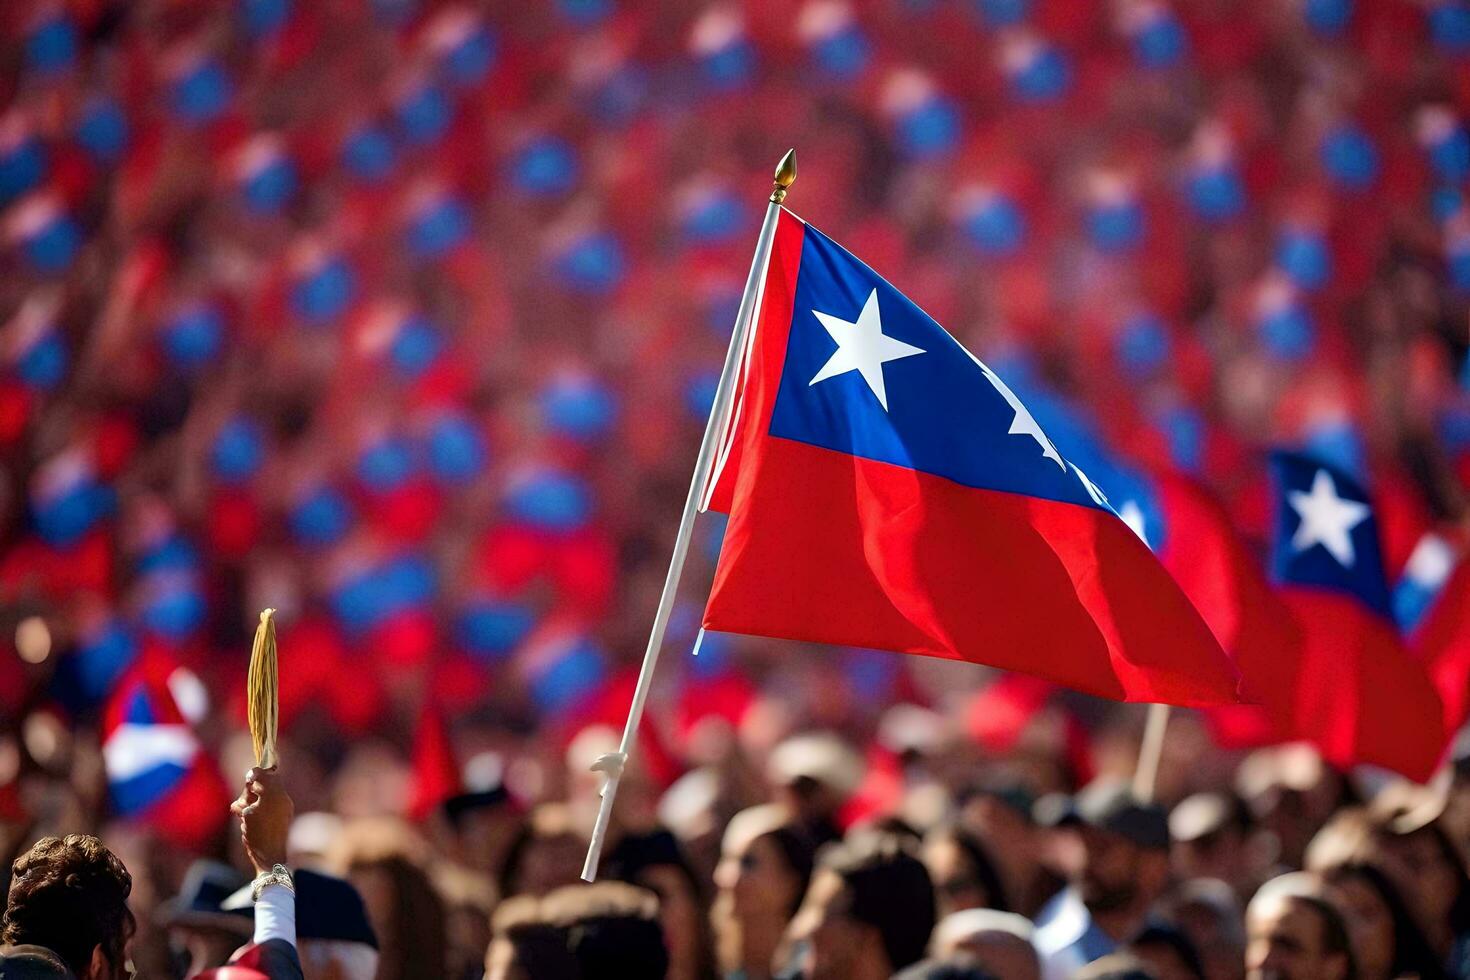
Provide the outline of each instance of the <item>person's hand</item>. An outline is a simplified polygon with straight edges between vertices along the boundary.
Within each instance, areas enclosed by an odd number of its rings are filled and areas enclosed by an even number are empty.
[[[247,774],[242,794],[231,806],[231,812],[240,818],[242,841],[247,854],[257,873],[267,872],[276,864],[285,864],[287,836],[294,814],[294,804],[282,785],[278,770],[253,768]]]

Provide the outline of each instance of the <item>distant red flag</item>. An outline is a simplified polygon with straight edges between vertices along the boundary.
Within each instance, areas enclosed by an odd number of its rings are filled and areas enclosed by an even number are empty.
[[[420,717],[415,733],[411,759],[412,777],[409,817],[416,821],[425,821],[444,801],[462,791],[461,776],[444,718],[431,703],[426,703]]]
[[[1205,711],[1206,722],[1216,741],[1225,747],[1244,748],[1271,744],[1291,738],[1295,677],[1300,655],[1301,633],[1284,601],[1272,590],[1259,559],[1241,537],[1224,507],[1196,482],[1177,474],[1157,474],[1153,481],[1169,532],[1157,554],[1240,670],[1242,695],[1253,703],[1217,707]]]

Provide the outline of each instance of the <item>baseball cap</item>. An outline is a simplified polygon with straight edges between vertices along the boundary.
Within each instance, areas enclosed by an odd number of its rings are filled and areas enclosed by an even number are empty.
[[[1060,812],[1053,811],[1049,823],[1054,826],[1084,825],[1116,834],[1144,849],[1166,849],[1169,845],[1169,825],[1164,809],[1157,804],[1141,802],[1135,798],[1127,784],[1119,780],[1101,779],[1093,782],[1074,797],[1069,806],[1059,807]]]

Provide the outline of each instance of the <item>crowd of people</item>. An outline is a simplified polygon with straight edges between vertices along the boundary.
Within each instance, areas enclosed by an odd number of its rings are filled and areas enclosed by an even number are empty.
[[[1300,744],[1259,750],[1243,760],[1232,787],[1190,794],[1170,807],[1142,801],[1128,782],[1101,775],[1078,792],[1031,797],[1034,770],[986,765],[950,744],[914,740],[898,755],[910,788],[900,809],[844,825],[860,790],[861,758],[832,734],[805,734],[780,743],[770,756],[762,802],[740,808],[736,766],[712,767],[720,792],[677,782],[653,812],[619,811],[598,883],[578,882],[584,840],[573,801],[520,808],[501,785],[449,797],[419,829],[389,816],[346,822],[322,812],[295,814],[288,771],[251,769],[231,810],[240,820],[236,864],[201,858],[190,865],[179,894],[159,903],[145,899],[150,886],[94,835],[44,836],[14,860],[0,936],[0,975],[35,980],[149,975],[245,980],[443,977],[518,980],[800,978],[814,980],[1433,980],[1470,975],[1470,753],[1459,753],[1432,785],[1345,778]],[[938,777],[946,771],[986,774],[949,796]],[[649,788],[642,766],[629,777],[639,799]]]
[[[1454,752],[1431,787],[1330,768],[1305,747],[1225,748],[1191,712],[1174,712],[1152,804],[1124,791],[1137,758],[1143,713],[971,665],[710,634],[691,658],[721,521],[704,516],[595,887],[577,883],[600,784],[588,765],[617,742],[775,161],[795,145],[801,174],[786,203],[897,284],[1028,399],[1055,392],[1125,459],[1197,478],[1256,545],[1269,530],[1264,448],[1293,444],[1336,464],[1400,505],[1383,520],[1389,576],[1401,574],[1422,527],[1459,539],[1470,466],[1470,128],[1470,8],[1461,0],[824,0],[675,3],[622,0],[37,0],[0,6],[0,636],[0,841],[14,857],[3,940],[52,950],[5,954],[0,977],[34,966],[85,976],[192,976],[218,967],[262,928],[223,778],[251,765],[243,699],[250,629],[267,606],[281,626],[281,792],[298,812],[280,856],[295,878],[292,948],[306,977],[888,976],[1357,978],[1470,976],[1470,752]],[[275,970],[261,953],[231,969]]]

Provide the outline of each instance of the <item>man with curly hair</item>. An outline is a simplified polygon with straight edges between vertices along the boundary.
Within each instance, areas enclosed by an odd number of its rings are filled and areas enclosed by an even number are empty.
[[[120,860],[93,835],[73,834],[62,837],[44,837],[15,862],[0,938],[10,947],[0,950],[0,963],[24,959],[37,965],[37,976],[49,950],[79,980],[118,980],[128,975],[126,947],[136,925],[127,903],[133,879]]]

